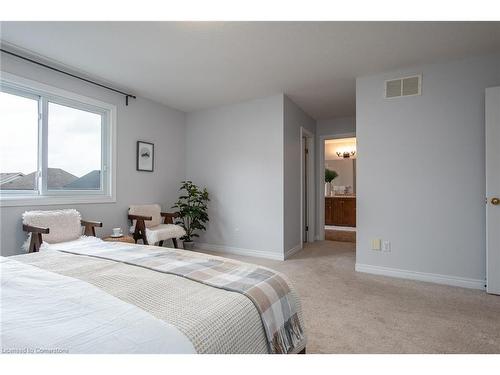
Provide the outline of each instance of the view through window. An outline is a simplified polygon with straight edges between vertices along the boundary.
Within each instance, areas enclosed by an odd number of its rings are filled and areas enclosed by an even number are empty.
[[[88,194],[92,191],[103,193],[106,187],[102,169],[106,162],[107,146],[103,140],[109,139],[106,132],[109,127],[106,110],[82,103],[74,102],[65,98],[54,100],[52,96],[47,96],[43,93],[35,94],[30,90],[23,90],[2,85],[0,93],[0,191],[4,196],[23,195],[55,195],[67,191],[77,193],[82,191]]]
[[[49,102],[48,109],[48,162],[47,185],[49,190],[61,189],[68,190],[99,190],[101,186],[101,115]]]
[[[0,92],[0,127],[1,132],[0,143],[0,190],[14,190],[33,191],[37,190],[38,150],[38,116],[39,111],[38,107],[39,103],[38,99],[34,97],[30,98],[4,92]]]

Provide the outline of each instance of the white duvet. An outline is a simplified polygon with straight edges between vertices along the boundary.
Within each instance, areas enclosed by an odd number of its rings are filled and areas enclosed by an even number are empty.
[[[96,287],[80,280],[60,275],[2,257],[0,261],[1,271],[0,342],[2,353],[192,353],[196,353],[189,339],[173,326],[156,318],[147,312],[108,294]]]

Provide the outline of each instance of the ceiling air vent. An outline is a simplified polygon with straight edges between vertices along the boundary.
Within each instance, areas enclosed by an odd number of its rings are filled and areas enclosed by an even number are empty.
[[[385,82],[385,98],[393,98],[405,96],[410,96],[421,95],[421,75],[414,75],[416,76],[405,77],[393,80],[389,80]]]

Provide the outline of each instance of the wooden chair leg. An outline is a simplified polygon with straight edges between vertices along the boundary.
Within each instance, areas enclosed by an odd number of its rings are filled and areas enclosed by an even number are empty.
[[[36,252],[38,252],[40,249],[42,242],[42,234],[40,233],[31,233],[30,243],[29,248],[29,253]]]
[[[85,225],[84,228],[84,235],[87,236],[91,236],[96,237],[96,235],[95,228],[93,226],[89,226]]]
[[[144,220],[137,219],[135,227],[134,239],[137,244],[137,240],[142,239],[144,245],[148,245],[148,243],[146,235],[146,227],[144,221]]]
[[[176,240],[176,238],[172,238],[173,243],[174,247],[174,248],[178,248],[177,238]]]
[[[140,232],[136,230],[133,234],[133,238],[135,242],[135,244],[137,244],[139,239],[141,239]]]
[[[144,245],[148,245],[148,240],[147,242],[146,234],[143,232],[139,230],[138,230],[133,236],[135,243],[137,244],[139,240],[143,240],[142,241]]]

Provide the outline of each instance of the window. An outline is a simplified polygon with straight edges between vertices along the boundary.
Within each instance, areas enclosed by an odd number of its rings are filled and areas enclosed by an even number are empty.
[[[101,177],[102,154],[101,150],[102,114],[94,113],[50,102],[48,102],[48,142],[47,151],[48,157],[47,190],[101,190]]]
[[[38,138],[39,98],[37,97],[15,95],[3,90],[0,93],[0,160],[0,190],[9,190],[36,191],[38,187],[37,182],[38,158]]]
[[[97,101],[2,73],[0,93],[0,196],[2,205],[8,205],[109,202],[114,200],[114,175],[113,150],[115,107]]]

